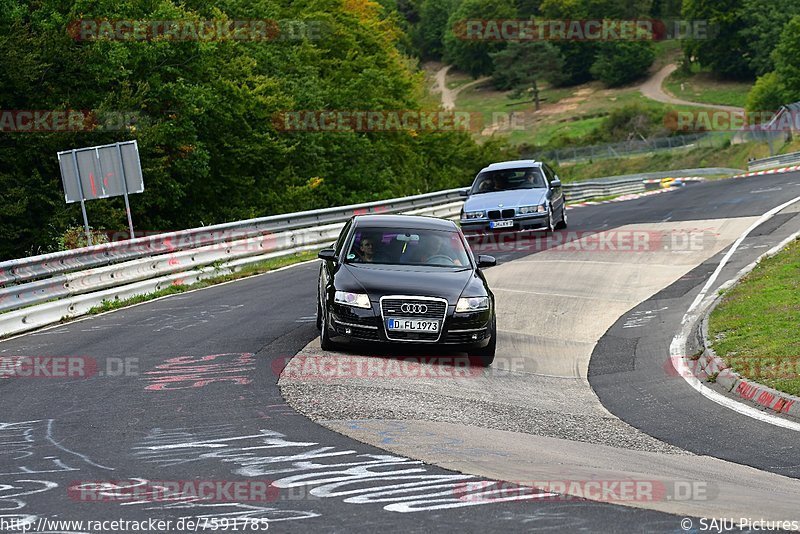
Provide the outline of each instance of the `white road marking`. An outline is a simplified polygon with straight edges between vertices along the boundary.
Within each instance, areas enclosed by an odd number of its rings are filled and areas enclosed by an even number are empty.
[[[755,190],[750,191],[750,193],[762,193],[780,191],[782,190],[782,187],[774,187],[776,188],[772,188]]]
[[[716,297],[712,294],[707,299],[706,295],[733,254],[745,238],[757,227],[785,208],[799,201],[800,196],[776,207],[759,217],[737,240],[723,258],[682,319],[682,329],[673,339],[670,346],[671,361],[676,370],[692,388],[711,401],[751,418],[776,426],[795,431],[800,431],[800,423],[789,421],[729,398],[703,384],[690,370],[684,359],[686,353],[686,345],[694,324],[701,312],[709,306]],[[781,249],[799,236],[800,232],[797,232],[760,257],[756,261]],[[728,281],[720,288],[732,285],[732,281]],[[742,271],[749,270],[747,266]]]

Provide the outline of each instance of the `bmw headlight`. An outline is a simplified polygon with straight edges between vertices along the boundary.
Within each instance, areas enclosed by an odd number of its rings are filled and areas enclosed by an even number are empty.
[[[456,312],[471,312],[485,310],[489,308],[489,297],[463,297],[458,300],[456,308]]]
[[[518,208],[518,213],[524,215],[524,214],[539,213],[545,213],[547,210],[545,204],[542,204],[534,206],[525,206]]]
[[[484,218],[484,212],[482,211],[473,211],[471,212],[465,212],[463,213],[464,217],[464,219],[479,219]]]
[[[364,294],[360,294],[341,291],[336,291],[335,294],[334,301],[339,304],[347,305],[362,308],[371,308],[371,304],[368,295]]]

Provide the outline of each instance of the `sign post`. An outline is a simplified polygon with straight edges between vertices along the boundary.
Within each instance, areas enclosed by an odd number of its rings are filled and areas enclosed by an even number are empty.
[[[80,199],[82,213],[87,241],[87,245],[90,246],[93,244],[90,229],[88,223],[88,219],[86,210],[85,206],[85,202],[80,178],[80,170],[78,166],[76,154],[73,150],[72,154],[72,158],[75,174],[77,178],[78,176],[77,183],[81,200]]]
[[[127,186],[123,188],[123,194],[130,234],[129,233],[129,238],[132,239],[135,237],[131,214],[129,201],[128,197]],[[121,178],[123,182],[127,184],[125,176],[124,166],[121,164]],[[122,161],[122,152],[119,144],[116,145],[117,151],[120,162]],[[99,154],[98,157],[99,160]]]
[[[80,202],[88,244],[92,244],[91,234],[88,223],[85,201],[116,196],[124,196],[126,215],[131,238],[135,238],[128,195],[143,192],[144,188],[137,141],[133,140],[106,145],[69,150],[58,152],[58,156],[66,203]]]

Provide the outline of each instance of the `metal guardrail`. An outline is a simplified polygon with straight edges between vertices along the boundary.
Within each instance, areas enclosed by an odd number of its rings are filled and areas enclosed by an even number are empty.
[[[96,267],[143,257],[176,252],[182,250],[258,236],[268,232],[289,230],[318,225],[342,222],[357,214],[378,213],[397,213],[420,207],[426,207],[458,199],[463,188],[389,200],[265,217],[168,233],[19,259],[0,262],[0,287],[92,267]]]
[[[193,248],[184,244],[182,250],[90,268],[11,286],[0,290],[0,320],[0,336],[23,332],[58,322],[63,319],[82,315],[105,301],[119,300],[142,294],[154,292],[174,284],[190,284],[201,280],[234,272],[247,265],[277,257],[319,248],[333,242],[344,224],[342,220],[336,223],[276,232],[266,232],[259,236],[231,241],[223,241]],[[403,213],[449,218],[458,217],[463,201],[459,200],[406,211]],[[368,213],[389,213],[388,210],[375,210]],[[86,247],[84,251],[97,247]],[[458,197],[461,190],[455,190]]]
[[[590,200],[594,198],[613,196],[615,195],[636,193],[645,191],[645,186],[641,177],[631,177],[618,180],[592,181],[569,184],[564,184],[563,189],[566,198],[568,202],[574,202]]]
[[[800,152],[791,153],[754,160],[748,162],[748,170],[751,171],[764,170],[773,167],[788,165],[794,165],[800,163]]]
[[[172,284],[190,284],[200,280],[233,272],[246,265],[293,253],[316,249],[334,241],[345,222],[354,215],[373,213],[405,213],[448,218],[457,218],[463,204],[462,192],[467,188],[461,188],[403,198],[240,221],[8,261],[0,263],[0,313],[0,336],[22,332],[58,322],[63,318],[82,315],[104,301],[122,299],[159,290]],[[645,191],[642,174],[616,179],[565,184],[563,188],[568,201],[581,201],[593,198]]]

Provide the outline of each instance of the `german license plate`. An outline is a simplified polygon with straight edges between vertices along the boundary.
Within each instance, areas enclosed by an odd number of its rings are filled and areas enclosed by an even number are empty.
[[[392,331],[413,332],[426,332],[437,333],[439,330],[439,322],[435,320],[405,319],[402,318],[398,319],[388,319],[387,322],[388,329]]]
[[[490,228],[495,229],[500,228],[504,228],[513,227],[515,221],[511,220],[501,220],[499,221],[494,221],[490,222]]]

